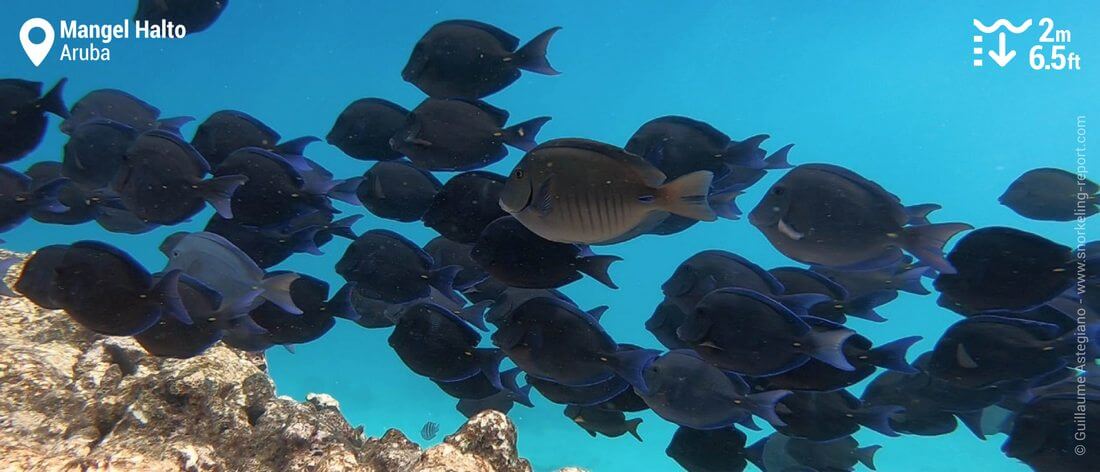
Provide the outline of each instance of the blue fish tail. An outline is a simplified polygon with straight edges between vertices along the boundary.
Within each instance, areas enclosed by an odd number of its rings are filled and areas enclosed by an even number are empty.
[[[549,117],[538,117],[503,129],[503,139],[505,143],[511,146],[525,151],[529,151],[537,146],[536,137],[541,128],[552,119]]]
[[[178,288],[180,278],[183,273],[179,270],[174,270],[167,273],[154,285],[150,291],[153,296],[150,298],[162,304],[163,313],[168,315],[184,324],[191,325],[193,321],[183,303],[179,293]]]
[[[913,336],[899,339],[871,349],[867,353],[870,363],[876,366],[904,373],[915,373],[919,371],[909,364],[906,359],[908,349],[917,342],[923,339],[921,336]]]
[[[963,223],[941,223],[925,225],[905,227],[901,238],[903,248],[914,255],[917,259],[942,273],[953,274],[957,271],[946,259],[943,254],[943,248],[950,239],[962,231],[973,229],[971,225]]]
[[[249,179],[243,175],[229,175],[227,176],[216,177],[200,182],[198,186],[199,195],[211,205],[219,215],[226,219],[233,219],[231,203],[232,196],[240,186],[245,184]]]
[[[512,57],[515,62],[517,67],[524,70],[546,75],[557,75],[561,73],[554,69],[546,58],[547,48],[552,37],[562,27],[554,27],[545,31],[534,38],[515,52]]]

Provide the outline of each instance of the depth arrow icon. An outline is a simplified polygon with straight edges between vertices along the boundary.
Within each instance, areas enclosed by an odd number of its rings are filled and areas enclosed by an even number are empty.
[[[989,50],[989,56],[1001,67],[1003,67],[1009,63],[1016,55],[1016,50],[1010,50],[1006,51],[1006,34],[1002,31],[999,35],[999,51]]]

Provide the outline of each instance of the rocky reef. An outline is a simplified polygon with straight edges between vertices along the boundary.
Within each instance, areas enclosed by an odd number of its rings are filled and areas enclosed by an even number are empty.
[[[0,470],[270,471],[403,471],[494,472],[531,471],[531,464],[517,455],[515,427],[504,414],[489,411],[474,417],[441,443],[425,451],[394,428],[378,438],[366,437],[362,428],[353,428],[340,413],[338,401],[325,394],[310,395],[305,403],[277,395],[262,355],[244,353],[219,345],[194,359],[180,360],[152,357],[129,338],[101,337],[78,326],[63,312],[43,309],[22,298],[1,298],[0,303],[0,421]],[[21,257],[14,253],[0,251],[0,257]],[[8,275],[19,274],[19,264]]]

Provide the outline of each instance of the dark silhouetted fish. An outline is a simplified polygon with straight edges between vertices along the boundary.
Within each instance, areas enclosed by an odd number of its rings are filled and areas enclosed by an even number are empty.
[[[249,179],[245,175],[224,173],[210,179],[203,179],[211,171],[203,157],[176,134],[160,130],[151,130],[140,135],[128,150],[111,186],[120,196],[123,204],[139,218],[146,222],[170,225],[185,221],[203,209],[205,202],[209,202],[221,216],[232,219],[231,199],[235,193]]]
[[[589,406],[598,405],[613,398],[631,387],[629,383],[619,377],[615,376],[603,381],[591,385],[579,386],[567,386],[533,376],[528,376],[527,381],[531,386],[551,402],[568,405]]]
[[[495,173],[480,171],[474,171],[457,175],[448,180],[435,196],[423,218],[424,225],[433,229],[452,241],[469,244],[475,243],[485,227],[500,217],[508,215],[500,207],[498,202],[505,185],[505,178]]]
[[[614,146],[586,139],[556,139],[546,142],[526,154],[512,172],[500,199],[500,205],[535,233],[551,241],[591,244],[608,244],[624,241],[640,235],[664,219],[669,213],[704,221],[713,221],[717,216],[706,202],[713,175],[708,171],[697,171],[668,182],[664,173],[643,159]]]
[[[512,311],[507,318],[498,323],[498,329],[491,337],[493,344],[501,348],[516,365],[529,375],[569,386],[585,386],[605,381],[617,374],[629,373],[622,377],[633,385],[641,384],[637,366],[656,354],[653,350],[621,349],[592,316],[570,304],[554,298],[536,298],[527,301]]]
[[[47,123],[46,112],[65,118],[70,116],[63,101],[62,92],[66,79],[62,79],[45,95],[41,97],[42,83],[15,79],[1,79],[0,84],[0,163],[8,163],[19,159],[27,155],[37,147],[45,134]]]
[[[855,369],[844,356],[843,345],[855,332],[844,329],[820,332],[814,330],[791,311],[774,300],[751,290],[726,288],[713,291],[701,301],[678,329],[678,335],[709,361],[723,369],[747,375],[759,376],[779,374],[803,365],[812,357],[840,369],[850,371]],[[821,298],[811,298],[816,303]]]
[[[808,314],[839,323],[845,323],[846,314],[871,321],[881,322],[886,320],[874,310],[876,308],[895,299],[897,295],[897,291],[885,289],[853,298],[843,286],[823,275],[810,270],[794,267],[772,268],[769,272],[781,283],[786,294],[822,294],[830,299],[809,307]]]
[[[842,167],[825,164],[806,164],[794,168],[773,185],[764,198],[750,214],[750,222],[759,229],[778,250],[787,256],[803,263],[850,269],[874,269],[895,263],[903,257],[903,249],[911,253],[924,263],[941,272],[951,273],[955,270],[942,254],[942,248],[951,237],[973,227],[962,223],[948,223],[908,226],[910,215],[897,197],[878,185]]]
[[[45,190],[48,194],[53,186],[61,185],[56,190],[56,199],[61,206],[52,204],[40,205],[30,211],[31,218],[42,223],[70,225],[80,224],[94,220],[99,214],[99,207],[108,201],[118,203],[118,197],[108,189],[88,190],[61,176],[62,164],[58,162],[43,161],[36,163],[26,170],[26,174],[31,180],[32,191]],[[59,178],[63,182],[59,184],[56,182]]]
[[[646,329],[651,332],[658,341],[667,348],[671,350],[680,349],[690,349],[690,345],[679,338],[677,331],[679,327],[687,317],[687,314],[682,311],[675,303],[666,299],[656,308],[654,312],[645,324]]]
[[[549,241],[538,236],[512,217],[503,217],[486,227],[471,253],[473,259],[494,278],[512,287],[533,288],[557,288],[580,279],[583,272],[608,287],[617,288],[610,278],[608,271],[610,264],[622,259],[616,256],[594,255],[586,246]]]
[[[73,105],[69,116],[59,125],[62,133],[71,134],[82,125],[88,122],[100,119],[116,122],[131,128],[140,134],[153,129],[166,128],[166,132],[178,127],[180,123],[191,119],[186,117],[167,119],[163,121],[158,121],[161,113],[159,109],[123,91],[112,89],[99,89],[88,93]]]
[[[526,151],[536,147],[535,137],[550,117],[541,117],[506,127],[508,112],[481,101],[471,101],[460,99],[442,99],[428,98],[409,113],[406,123],[391,140],[392,148],[406,156],[415,165],[426,170],[441,171],[461,171],[481,168],[499,161],[507,155],[508,151],[504,144]]]
[[[1065,367],[1068,359],[1078,351],[1077,337],[1086,330],[1065,332],[1056,325],[1034,321],[990,315],[971,317],[958,322],[947,329],[934,348],[928,366],[929,374],[960,387],[973,389],[987,387],[1011,380],[1026,381]],[[1087,327],[1088,334],[1096,333],[1100,325]],[[1095,353],[1096,347],[1086,347],[1086,352]]]
[[[677,429],[665,451],[666,455],[671,458],[688,472],[738,472],[744,470],[747,464],[744,450],[747,437],[733,426],[710,430],[700,430],[684,427]]]
[[[98,118],[84,122],[70,132],[70,137],[63,150],[62,165],[62,174],[76,183],[88,189],[96,189],[108,186],[122,165],[127,151],[140,134],[130,126],[117,122]]]
[[[1100,397],[1093,391],[1083,395],[1063,394],[1037,398],[1030,402],[1016,414],[1008,439],[1001,448],[1008,457],[1020,460],[1037,472],[1084,471],[1095,469],[1095,459],[1091,455],[1100,445],[1095,435],[1090,433],[1100,428],[1100,419],[1095,415],[1081,412],[1093,412],[1100,408]]]
[[[58,201],[58,194],[67,183],[65,178],[55,178],[34,188],[31,177],[0,165],[0,232],[8,231],[16,227],[27,219],[33,211],[54,214],[64,214],[70,209]]]
[[[462,269],[458,266],[439,267],[432,258],[419,247],[404,237],[391,231],[378,229],[365,232],[351,244],[336,265],[336,272],[350,282],[356,282],[366,296],[391,303],[402,303],[428,297],[433,287],[447,295],[453,291],[454,276]]]
[[[83,326],[100,334],[122,336],[137,334],[151,327],[163,316],[171,316],[184,323],[193,323],[177,291],[177,284],[182,273],[178,271],[169,271],[155,285],[152,276],[134,259],[118,248],[96,241],[81,241],[73,244],[63,254],[59,263],[54,267],[55,277],[50,299],[65,310],[72,318]]]
[[[845,390],[839,390],[831,392],[794,392],[780,400],[776,407],[776,413],[783,424],[775,426],[777,431],[791,438],[802,438],[814,441],[831,441],[856,433],[862,426],[889,436],[898,436],[889,423],[890,416],[903,411],[903,407],[892,405],[863,405],[860,400]]]
[[[424,246],[424,251],[431,256],[438,266],[458,266],[462,268],[456,275],[452,285],[456,290],[463,291],[485,280],[489,276],[471,256],[473,246],[455,242],[441,236],[433,239]]]
[[[1078,179],[1078,175],[1060,169],[1040,168],[1027,171],[1013,182],[999,199],[1000,203],[1008,207],[1018,214],[1027,218],[1046,221],[1072,221],[1080,217],[1088,217],[1100,212],[1098,197],[1100,186],[1085,178]]]
[[[784,293],[784,287],[775,277],[763,268],[740,256],[726,251],[716,250],[704,250],[690,257],[678,266],[675,272],[661,287],[666,299],[674,304],[685,313],[690,313],[704,296],[719,288],[740,288],[754,291],[773,297],[778,297]]]
[[[389,343],[401,359],[413,372],[437,381],[450,382],[467,379],[480,373],[486,375],[490,383],[498,389],[502,389],[499,366],[505,354],[498,348],[478,348],[481,337],[468,321],[461,319],[450,311],[431,303],[420,303],[402,311],[389,338]]]
[[[571,419],[591,436],[595,437],[599,434],[609,437],[618,437],[628,433],[640,442],[643,441],[637,430],[643,420],[640,418],[626,419],[624,413],[587,406],[569,405],[564,409],[564,415]]]
[[[430,172],[417,168],[404,160],[375,163],[364,175],[363,179],[357,189],[357,198],[367,210],[379,217],[404,222],[418,221],[426,214],[443,185]]]
[[[182,275],[178,284],[178,291],[182,302],[192,320],[192,324],[186,324],[170,317],[161,317],[156,324],[134,336],[134,340],[140,344],[147,352],[156,356],[184,359],[197,356],[219,341],[223,337],[224,316],[218,312],[222,300],[219,293],[196,279],[186,275]]]
[[[380,98],[364,98],[351,103],[341,113],[326,138],[328,143],[337,147],[350,157],[362,160],[388,161],[401,158],[403,154],[393,149],[389,142],[405,125],[409,111],[401,106]]]
[[[858,442],[850,435],[836,440],[823,442],[797,438],[790,438],[786,443],[786,451],[792,458],[805,466],[821,471],[848,471],[853,470],[857,464],[861,464],[872,470],[875,470],[874,455],[882,447],[877,445],[860,447]]]
[[[940,305],[963,314],[972,314],[992,310],[1024,311],[1050,301],[1071,287],[1075,276],[1076,257],[1070,248],[1025,231],[1004,227],[989,227],[976,230],[962,238],[949,254],[947,259],[957,268],[957,273],[940,273],[933,285],[941,294]]]
[[[233,110],[222,110],[214,113],[199,125],[190,143],[207,159],[211,167],[216,168],[235,151],[248,147],[255,147],[271,151],[277,150],[281,135],[256,118],[246,113]]]
[[[286,222],[295,217],[315,211],[335,211],[325,193],[310,193],[302,174],[285,156],[255,147],[236,150],[213,171],[215,176],[240,175],[247,177],[248,181],[234,192],[231,199],[232,217],[240,223],[255,226],[267,226]]]
[[[641,385],[635,384],[635,389],[655,413],[667,420],[679,425],[702,430],[725,428],[736,423],[758,430],[750,416],[756,415],[775,425],[781,425],[782,421],[776,416],[776,403],[791,392],[785,391],[775,391],[751,393],[748,385],[738,375],[731,375],[706,362],[692,350],[674,350],[654,359],[633,366],[644,380]]]
[[[255,323],[267,331],[270,341],[276,344],[287,345],[308,343],[319,338],[331,329],[335,324],[334,316],[343,315],[330,310],[328,299],[329,285],[325,282],[310,276],[286,271],[273,271],[267,276],[276,277],[292,274],[297,276],[290,286],[290,294],[294,304],[302,313],[292,313],[269,301],[261,304],[247,314]]]
[[[55,283],[57,275],[56,269],[61,266],[65,254],[69,249],[70,245],[49,245],[39,249],[26,259],[19,277],[12,288],[40,307],[54,310],[64,308],[54,297],[55,291]]]
[[[844,342],[843,351],[846,360],[853,366],[855,370],[842,370],[821,361],[812,358],[802,365],[786,372],[772,376],[757,378],[757,384],[765,386],[769,389],[785,389],[799,391],[833,391],[853,385],[873,374],[878,367],[909,373],[917,372],[906,360],[908,349],[915,343],[921,340],[920,336],[907,337],[875,347],[870,340],[858,334],[853,334]],[[811,317],[801,318],[816,331],[827,331],[844,329],[843,327],[824,320]]]
[[[549,75],[559,74],[546,59],[546,50],[550,40],[561,27],[554,27],[537,36],[521,48],[518,38],[494,26],[471,20],[449,20],[434,25],[416,44],[402,74],[404,80],[413,84],[431,97],[448,97],[481,98],[503,89],[519,78],[523,70]]]

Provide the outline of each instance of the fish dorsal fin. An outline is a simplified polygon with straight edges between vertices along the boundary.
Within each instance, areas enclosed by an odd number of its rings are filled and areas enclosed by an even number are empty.
[[[611,159],[627,167],[641,176],[646,185],[655,188],[665,183],[667,176],[655,166],[639,156],[630,153],[616,146],[596,141],[579,138],[564,138],[551,140],[541,144],[535,149],[566,148],[571,148],[589,151]]]
[[[472,20],[460,20],[449,20],[438,23],[433,29],[440,26],[447,25],[463,26],[480,30],[491,35],[501,43],[502,47],[510,52],[515,51],[519,46],[520,40],[516,37],[495,26]]]

